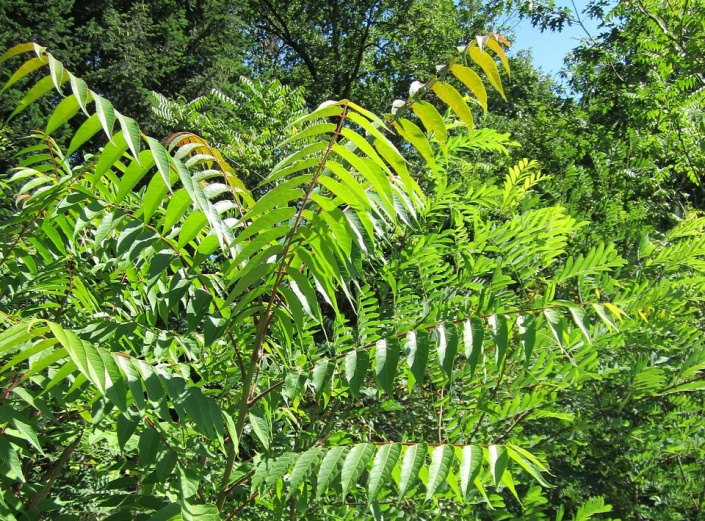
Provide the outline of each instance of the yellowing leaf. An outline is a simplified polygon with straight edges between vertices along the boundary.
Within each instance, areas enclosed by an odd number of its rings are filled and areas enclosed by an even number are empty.
[[[491,56],[486,52],[484,52],[478,47],[473,47],[468,48],[468,53],[472,59],[474,61],[481,67],[487,76],[489,81],[505,100],[507,100],[502,87],[501,77],[495,63]]]

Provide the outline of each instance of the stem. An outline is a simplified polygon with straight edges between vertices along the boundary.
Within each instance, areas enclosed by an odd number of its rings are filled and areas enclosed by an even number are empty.
[[[45,480],[45,484],[39,492],[32,498],[27,506],[27,510],[31,512],[36,512],[38,508],[39,503],[46,499],[50,491],[54,481],[62,469],[69,460],[72,454],[81,441],[83,435],[83,431],[81,431],[75,440],[68,446],[64,450],[57,461],[46,471],[44,479]]]
[[[554,305],[550,305],[536,308],[513,310],[506,311],[499,313],[477,315],[478,318],[488,318],[496,314],[507,315],[512,315],[530,312],[539,312],[548,309],[560,309],[564,306]],[[286,381],[282,379],[274,383],[268,388],[249,400],[250,407],[268,394],[283,386]],[[370,349],[376,345],[376,342],[371,342],[350,350],[345,351],[334,356],[330,359],[336,361],[346,357],[349,353],[356,349],[361,350]],[[463,317],[449,321],[445,321],[442,323],[450,323],[456,325],[462,323],[470,317]],[[424,330],[428,331],[438,327],[439,323],[433,323],[416,329]],[[393,335],[397,339],[406,338],[411,331],[400,333]],[[584,307],[592,306],[592,302],[581,302],[574,305]],[[311,365],[307,370],[312,371],[315,365]],[[568,358],[572,361],[572,358],[568,354]],[[564,352],[566,351],[560,346]]]
[[[314,174],[303,198],[293,226],[286,243],[267,306],[259,321],[253,350],[248,369],[243,382],[243,387],[239,405],[238,417],[236,427],[236,439],[232,440],[228,447],[228,455],[216,503],[218,510],[222,512],[227,494],[229,482],[237,453],[236,446],[237,440],[241,439],[247,414],[256,400],[251,400],[251,395],[256,386],[256,379],[262,354],[264,341],[266,332],[273,316],[272,310],[277,297],[277,291],[283,280],[289,254],[296,232],[303,217],[303,212],[331,151],[339,136],[346,116],[347,105],[345,105],[334,133]]]

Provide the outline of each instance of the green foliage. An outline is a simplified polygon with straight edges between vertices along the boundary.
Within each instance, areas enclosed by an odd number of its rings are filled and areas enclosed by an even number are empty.
[[[696,516],[702,509],[703,409],[702,289],[705,283],[705,219],[689,212],[678,226],[645,236],[634,253],[604,236],[597,242],[586,239],[595,225],[556,201],[555,179],[526,158],[487,177],[473,175],[467,152],[508,152],[510,136],[476,127],[474,106],[487,111],[486,86],[505,96],[508,67],[501,36],[492,34],[465,45],[426,84],[413,83],[408,99],[394,101],[393,113],[380,117],[349,100],[327,101],[311,112],[298,114],[301,102],[283,103],[279,84],[245,83],[256,102],[216,94],[187,104],[158,97],[158,110],[164,120],[197,125],[225,151],[192,132],[177,132],[158,142],[35,43],[14,47],[1,60],[37,72],[9,89],[29,88],[17,113],[59,90],[63,95],[29,146],[21,150],[10,182],[20,208],[0,225],[0,463],[0,511],[6,519],[93,515],[117,519],[270,519],[274,518],[563,519],[567,510],[577,521],[612,511],[621,517]],[[274,122],[222,131],[219,124],[241,109],[243,103],[263,115],[275,107]],[[265,179],[241,179],[235,145],[246,141],[246,175],[262,156]],[[661,507],[623,497],[663,497]],[[202,114],[207,102],[217,113]]]
[[[281,139],[296,132],[293,122],[304,114],[305,103],[301,90],[288,88],[276,80],[266,83],[241,77],[239,87],[231,97],[218,90],[213,90],[210,95],[197,98],[189,102],[170,100],[159,93],[153,93],[153,111],[161,122],[169,128],[182,129],[187,128],[201,136],[218,149],[229,163],[236,169],[248,188],[253,188],[264,179],[277,162],[295,151],[294,147],[280,147]]]

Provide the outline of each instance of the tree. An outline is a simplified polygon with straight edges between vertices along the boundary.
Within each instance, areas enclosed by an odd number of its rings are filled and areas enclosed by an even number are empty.
[[[148,128],[155,123],[149,117],[149,93],[154,90],[168,96],[192,98],[207,93],[214,87],[225,89],[244,71],[243,56],[245,45],[244,29],[228,2],[219,0],[139,2],[129,1],[111,1],[98,4],[89,1],[73,0],[46,3],[28,0],[0,5],[0,23],[5,29],[0,36],[0,47],[7,48],[24,41],[42,42],[64,63],[91,84],[94,89],[107,97],[131,117],[139,116]]]
[[[462,45],[478,34],[486,34],[491,31],[504,32],[509,27],[494,27],[502,14],[513,13],[517,16],[530,16],[533,22],[544,28],[560,29],[565,22],[569,11],[556,8],[553,0],[537,1],[530,11],[526,1],[503,0],[456,2],[449,0],[365,0],[356,2],[299,0],[294,2],[275,0],[250,0],[241,16],[254,28],[252,35],[254,42],[250,57],[254,74],[286,78],[289,85],[304,87],[308,104],[313,107],[327,99],[366,99],[370,109],[380,113],[388,112],[390,94],[397,98],[406,98],[410,83],[425,77],[428,70],[432,70],[449,45]]]
[[[640,0],[633,2],[622,2],[605,17],[606,31],[597,38],[589,39],[574,51],[571,63],[571,83],[576,92],[581,93],[581,105],[587,111],[589,125],[600,130],[603,142],[597,147],[606,152],[615,138],[625,141],[630,134],[641,143],[642,155],[654,159],[644,173],[651,192],[663,193],[668,202],[667,213],[679,215],[682,207],[691,202],[700,209],[702,200],[699,176],[703,166],[702,88],[705,84],[705,63],[703,59],[703,8],[701,4],[681,1],[668,3]],[[593,12],[601,15],[600,2],[594,2]],[[685,198],[692,198],[687,204]]]
[[[93,513],[119,518],[186,519],[301,517],[342,520],[353,516],[430,518],[563,517],[562,502],[577,520],[611,511],[599,494],[620,498],[607,483],[584,487],[569,475],[591,476],[605,470],[595,461],[581,475],[578,460],[608,451],[627,489],[658,494],[690,499],[685,515],[697,515],[703,445],[700,439],[660,449],[664,437],[682,440],[702,428],[704,350],[700,326],[705,219],[693,215],[665,235],[644,242],[634,265],[609,241],[577,253],[569,244],[588,223],[574,219],[564,207],[545,203],[536,189],[549,180],[534,161],[522,160],[497,183],[469,176],[467,186],[452,181],[473,168],[463,159],[463,149],[504,150],[507,137],[475,126],[472,113],[459,88],[486,109],[482,74],[492,88],[504,92],[495,58],[505,59],[500,37],[474,39],[384,120],[349,100],[328,102],[292,123],[296,132],[284,140],[296,148],[275,165],[264,182],[249,192],[219,151],[191,132],[172,134],[161,145],[37,45],[27,44],[5,53],[4,61],[27,53],[49,70],[28,92],[62,90],[65,95],[12,176],[21,209],[1,225],[0,342],[2,394],[0,442],[3,516]],[[81,112],[87,115],[65,148],[50,136]],[[599,447],[577,448],[573,439],[590,440],[598,427],[609,434]],[[647,436],[651,453],[620,441],[624,435]],[[648,509],[638,498],[624,508]],[[103,134],[102,150],[88,140]],[[451,109],[446,122],[435,106]],[[668,424],[676,409],[681,425]],[[667,513],[685,507],[676,500]],[[621,471],[631,463],[634,476]]]

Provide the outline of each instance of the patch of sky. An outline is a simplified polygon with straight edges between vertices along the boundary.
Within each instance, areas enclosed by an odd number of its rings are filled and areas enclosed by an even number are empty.
[[[560,8],[568,8],[571,12],[571,22],[563,27],[562,31],[552,31],[548,29],[542,32],[540,28],[534,27],[529,19],[521,19],[517,16],[505,21],[514,31],[512,52],[516,53],[521,50],[530,50],[534,64],[544,72],[552,77],[559,83],[563,83],[563,79],[558,75],[564,65],[564,59],[574,48],[580,45],[581,40],[595,36],[600,33],[600,20],[596,20],[588,16],[585,12],[590,0],[556,0],[556,6]]]

